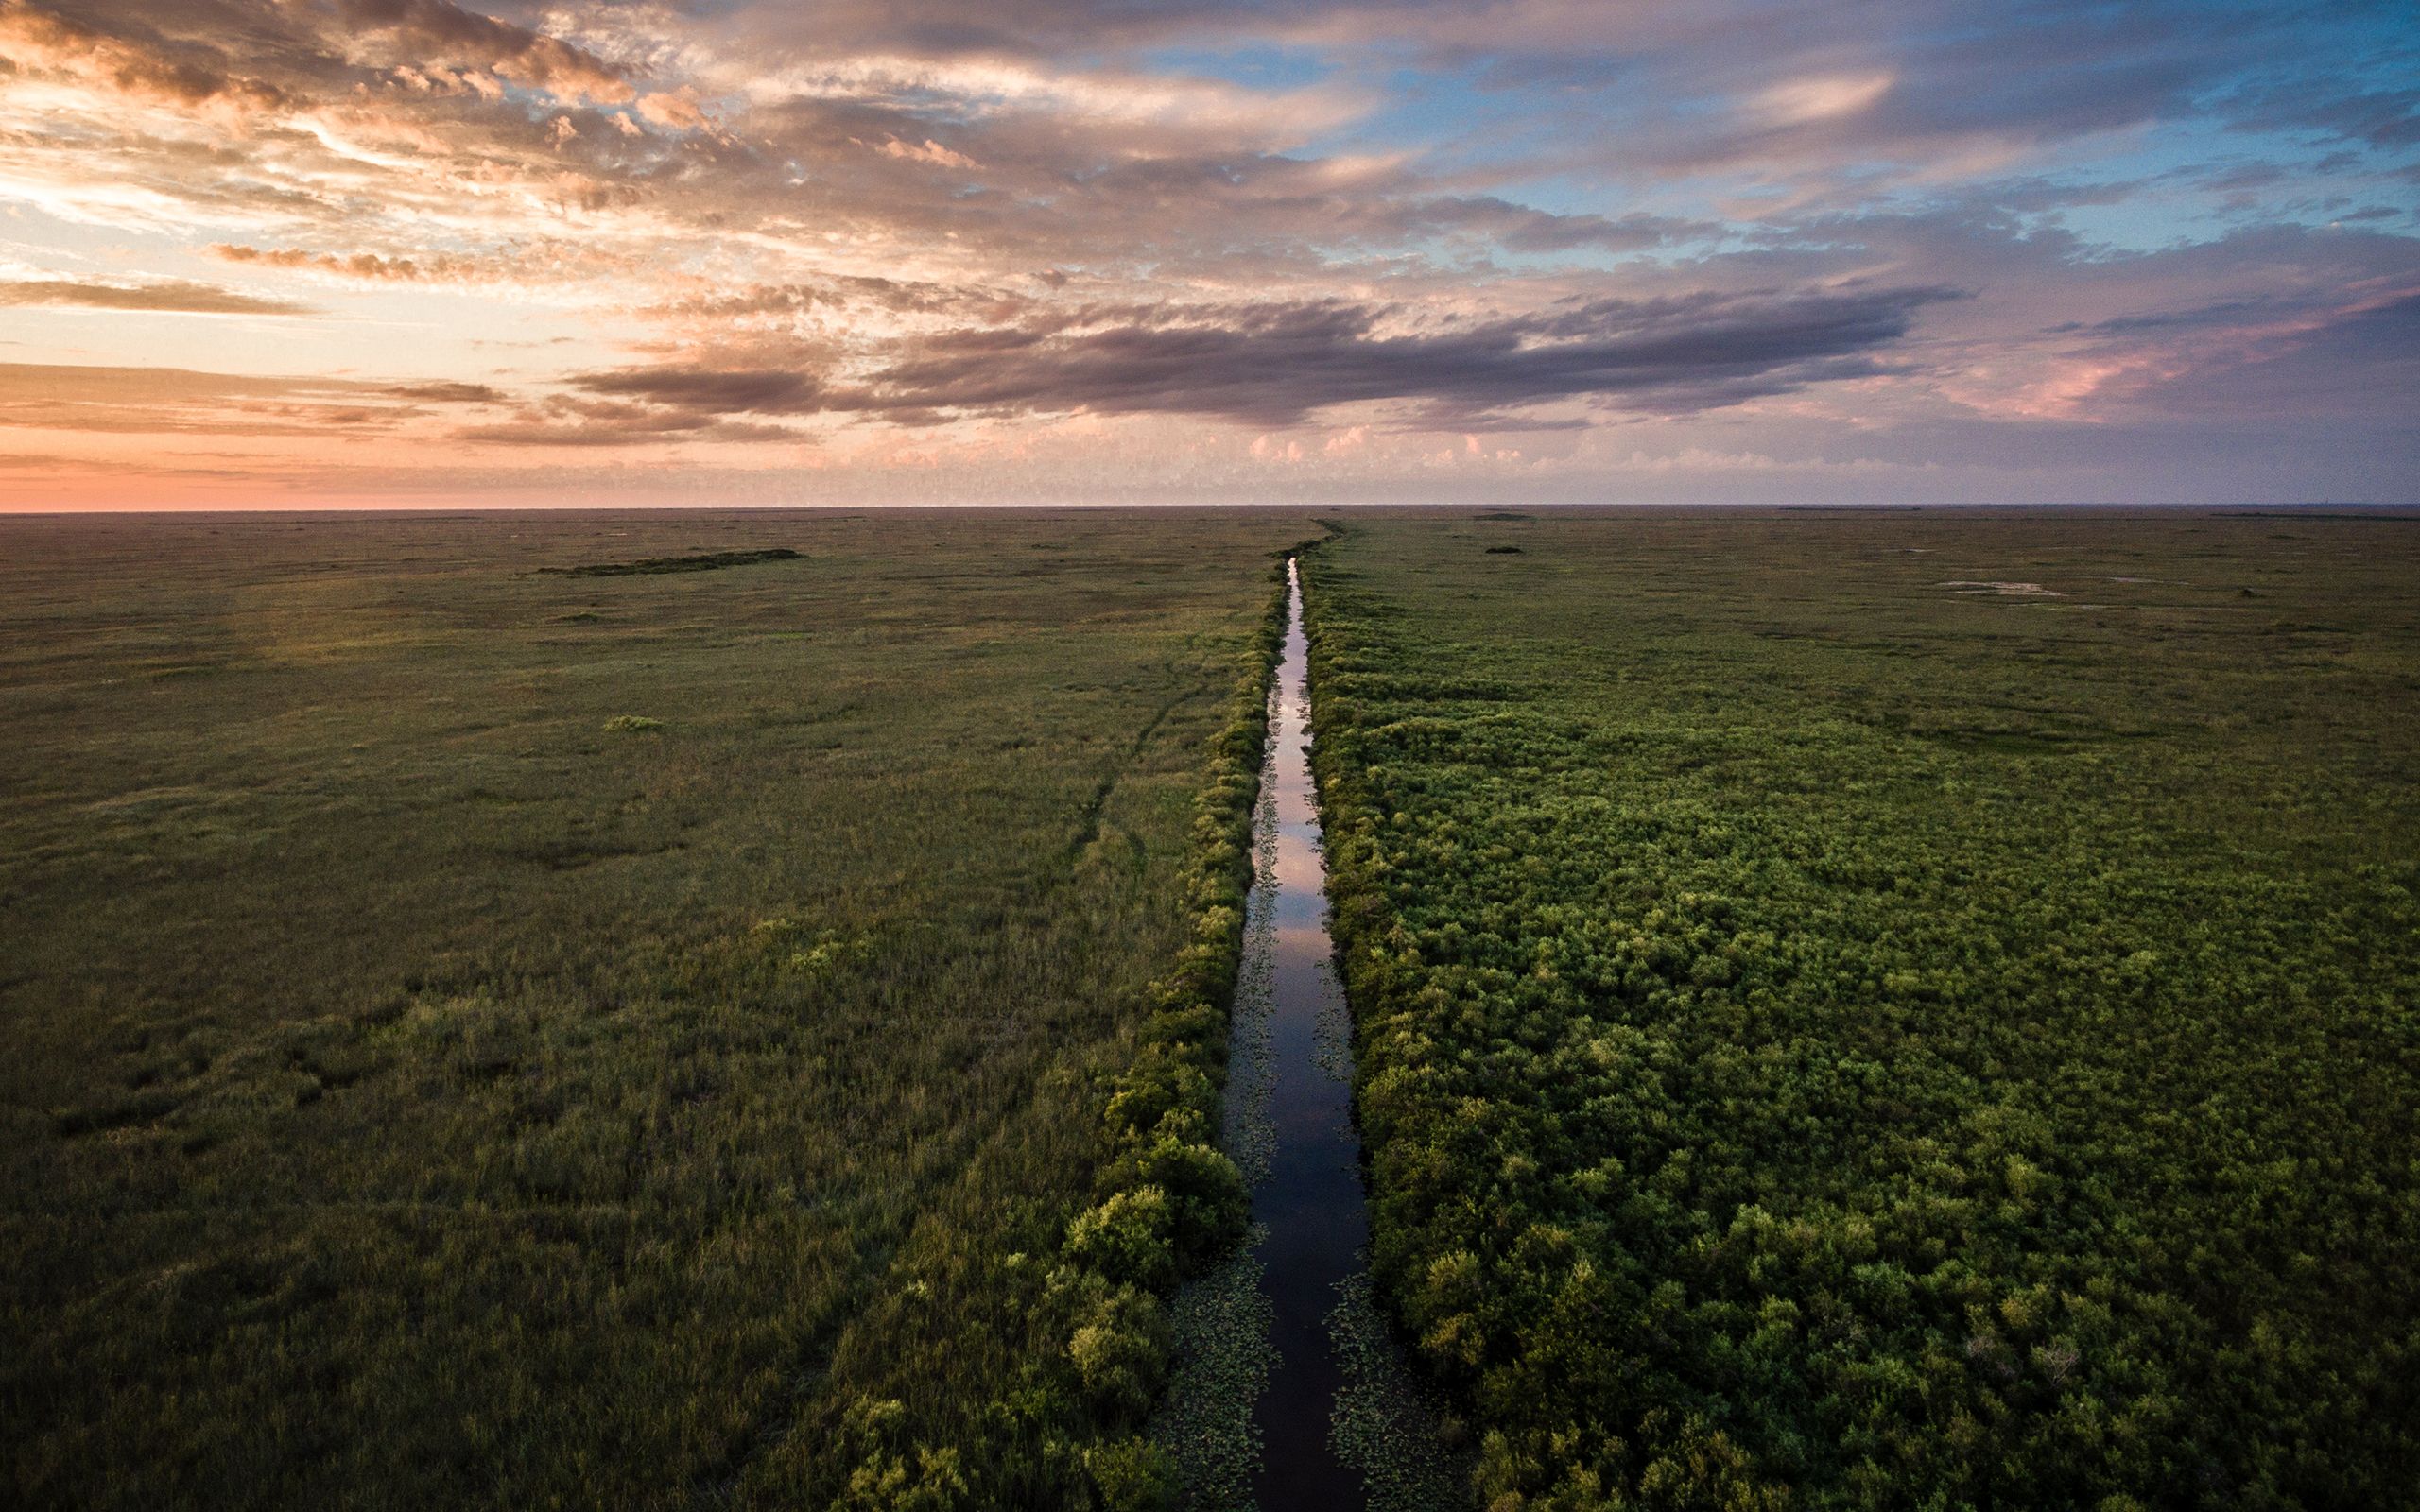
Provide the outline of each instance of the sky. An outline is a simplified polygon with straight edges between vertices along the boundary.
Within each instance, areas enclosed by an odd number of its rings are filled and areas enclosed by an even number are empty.
[[[2420,6],[2045,0],[1342,0],[1224,4],[1197,0],[0,0],[0,509],[787,504],[2406,502],[2420,498]]]

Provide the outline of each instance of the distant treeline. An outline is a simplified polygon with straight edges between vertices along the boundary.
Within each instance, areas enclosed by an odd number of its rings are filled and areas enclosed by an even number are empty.
[[[544,575],[578,576],[619,576],[701,572],[774,561],[800,559],[803,554],[791,548],[771,548],[644,558],[627,562],[595,563],[558,568],[538,568]]]

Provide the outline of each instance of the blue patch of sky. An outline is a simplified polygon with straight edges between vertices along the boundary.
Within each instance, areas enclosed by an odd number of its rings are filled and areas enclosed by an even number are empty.
[[[2078,143],[2069,150],[2085,163],[2059,177],[2069,183],[2126,183],[2128,192],[2106,202],[2068,205],[2054,211],[2062,224],[2088,241],[2123,252],[2215,240],[2248,225],[2326,226],[2348,212],[2384,205],[2396,213],[2376,229],[2411,228],[2420,186],[2394,172],[2411,154],[2381,154],[2309,130],[2239,130],[2214,114],[2169,122],[2104,144]]]
[[[1138,60],[1150,71],[1219,79],[1259,90],[1289,90],[1305,88],[1323,81],[1334,72],[1317,52],[1307,48],[1258,43],[1224,47],[1199,45],[1168,46],[1147,51]]]
[[[2293,44],[2256,71],[2204,84],[2196,113],[2127,129],[2036,143],[1983,177],[1928,180],[1923,162],[1832,163],[1828,212],[1859,203],[1858,181],[1875,186],[1862,204],[1876,214],[1902,213],[1961,200],[1989,203],[1996,181],[2073,188],[2100,202],[2030,205],[2014,212],[2028,226],[2056,224],[2116,254],[2220,238],[2247,224],[2327,225],[2344,214],[2363,214],[2366,229],[2408,233],[2420,224],[2419,143],[2410,149],[2354,147],[2318,127],[2267,121],[2254,130],[2237,125],[2259,95],[2308,109],[2331,98],[2411,89],[2420,50],[2420,10],[2354,5],[2293,16]],[[1734,222],[1727,230],[1663,255],[1704,255],[1772,234],[1752,222],[1760,198],[1786,215],[1795,191],[1744,173],[1623,172],[1618,145],[1626,121],[1651,114],[1665,130],[1699,118],[1717,130],[1727,100],[1658,94],[1653,73],[1616,62],[1518,76],[1508,60],[1484,56],[1449,67],[1382,49],[1345,60],[1315,47],[1258,43],[1159,48],[1140,60],[1148,66],[1274,91],[1340,83],[1366,93],[1371,109],[1300,145],[1305,154],[1402,153],[1447,188],[1494,195],[1555,215],[1621,216],[1636,214]],[[1643,255],[1582,250],[1499,257],[1505,266],[1608,264]],[[1597,163],[1574,167],[1574,153],[1596,155]],[[2282,12],[2253,7],[2273,26]]]

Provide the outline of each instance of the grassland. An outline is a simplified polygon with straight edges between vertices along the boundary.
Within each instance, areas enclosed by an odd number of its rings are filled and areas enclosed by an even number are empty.
[[[9,1501],[25,1506],[944,1505],[1084,1496],[1133,1468],[1086,1459],[1099,1418],[1066,1337],[1068,1220],[1143,1166],[1168,1191],[1167,1143],[1121,1138],[1101,1108],[1152,1065],[1189,1069],[1205,1053],[1169,1028],[1171,992],[1217,988],[1219,816],[1237,810],[1235,693],[1265,657],[1270,551],[1317,531],[1282,515],[994,513],[20,521],[0,524],[0,1450]],[[550,570],[701,559],[735,568],[565,576]]]
[[[1452,1383],[1490,1507],[2413,1506],[2420,1470],[2420,522],[2369,519],[1921,515],[1495,516],[1368,521],[1310,557],[1319,771],[1342,954],[1359,1034],[1358,1111],[1372,1158],[1378,1279],[1427,1365]]]

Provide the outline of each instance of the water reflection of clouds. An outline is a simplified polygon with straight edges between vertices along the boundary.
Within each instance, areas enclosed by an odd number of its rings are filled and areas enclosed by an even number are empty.
[[[1272,872],[1279,886],[1286,889],[1323,890],[1324,879],[1322,858],[1309,843],[1282,843],[1277,847]]]
[[[1281,923],[1275,930],[1275,939],[1282,966],[1323,963],[1331,953],[1331,942],[1322,916],[1295,923]]]

